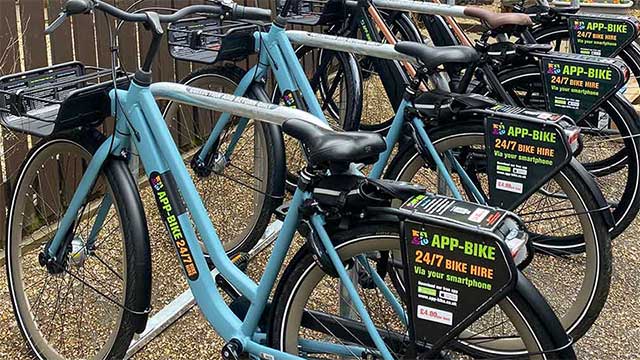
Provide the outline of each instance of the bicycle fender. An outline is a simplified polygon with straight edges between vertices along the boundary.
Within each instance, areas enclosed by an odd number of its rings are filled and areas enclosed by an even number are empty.
[[[529,280],[518,270],[517,275],[516,283],[514,291],[520,294],[528,303],[532,307],[533,311],[540,319],[541,323],[546,325],[548,331],[555,343],[555,347],[557,351],[558,358],[567,359],[575,359],[576,356],[571,345],[574,341],[567,334],[555,313],[546,300]]]
[[[126,188],[116,189],[121,193],[122,197],[130,210],[128,220],[131,224],[132,233],[127,235],[129,235],[127,240],[132,242],[136,249],[136,254],[142,254],[142,257],[134,260],[135,271],[144,274],[146,278],[143,282],[135,284],[135,295],[124,300],[127,307],[137,313],[134,325],[135,332],[139,334],[143,332],[147,323],[150,306],[152,287],[151,251],[146,218],[144,212],[143,206],[140,199],[137,185],[131,173],[126,159],[113,157],[109,159],[109,165],[116,176],[123,177],[126,183]]]

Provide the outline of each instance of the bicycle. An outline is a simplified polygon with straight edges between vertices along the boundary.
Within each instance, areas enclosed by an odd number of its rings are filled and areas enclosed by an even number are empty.
[[[596,318],[607,297],[611,258],[606,230],[608,218],[606,202],[601,197],[590,176],[576,162],[570,162],[553,181],[538,186],[548,186],[541,192],[547,196],[538,195],[509,204],[525,214],[525,220],[536,240],[540,240],[545,254],[553,253],[554,247],[565,256],[573,253],[573,263],[582,280],[567,285],[567,291],[574,294],[558,296],[555,300],[564,323],[574,336],[579,337]],[[396,169],[403,169],[404,164],[394,159],[387,168],[393,146],[400,144],[400,150],[417,146],[421,148],[421,154],[441,175],[443,186],[434,188],[450,191],[456,197],[480,201],[487,198],[485,182],[479,182],[464,171],[458,156],[475,154],[470,152],[458,152],[456,148],[439,149],[432,145],[449,136],[450,127],[442,121],[434,121],[432,114],[423,115],[422,110],[435,104],[430,98],[417,95],[423,81],[429,79],[446,89],[448,85],[442,82],[433,70],[439,63],[436,59],[443,56],[453,63],[466,63],[475,59],[475,52],[467,48],[430,49],[417,46],[425,51],[423,65],[428,64],[412,86],[408,89],[402,107],[398,111],[386,140],[389,147],[369,173],[369,177],[391,176]],[[246,73],[235,90],[234,95],[262,92],[268,69],[273,66],[277,83],[292,95],[287,101],[299,108],[309,107],[317,117],[325,116],[299,62],[293,61],[295,54],[289,40],[302,45],[337,52],[351,52],[359,55],[414,62],[416,54],[410,55],[399,53],[392,46],[346,38],[293,31],[288,31],[285,38],[282,26],[273,25],[268,33],[259,34],[257,47],[268,49],[259,52],[257,65]],[[207,144],[214,144],[218,135],[215,128],[198,154],[190,163],[213,169],[224,163],[228,149],[212,146],[207,149]],[[455,114],[457,119],[475,119],[496,104],[490,99],[458,96],[466,115]],[[211,57],[210,44],[205,46],[181,45],[194,52],[193,57],[201,59],[208,50]],[[582,248],[570,250],[553,244],[553,240],[585,244]],[[214,121],[219,131],[225,124],[228,114],[207,121]],[[570,224],[559,233],[554,221],[559,219]],[[475,146],[484,147],[483,136],[469,138]],[[570,305],[564,302],[579,293],[583,294],[579,301]],[[486,171],[486,159],[474,162],[484,167],[479,171]],[[541,212],[532,211],[537,206],[547,207],[547,211]],[[204,20],[197,27],[206,28],[211,25]],[[445,94],[444,99],[455,99],[455,94]],[[449,152],[454,156],[442,158],[440,154]],[[452,119],[452,114],[443,115],[441,119]],[[420,51],[410,46],[403,51]],[[504,112],[495,111],[496,116],[504,116]],[[476,120],[475,130],[483,123]],[[432,181],[432,177],[425,177],[422,181]],[[205,38],[212,30],[201,33]],[[206,163],[207,159],[223,159]],[[568,196],[553,196],[557,192]],[[234,133],[243,132],[239,126]],[[456,184],[462,184],[460,191]]]
[[[437,45],[470,44],[480,53],[483,62],[475,66],[445,66],[453,81],[452,85],[457,92],[473,91],[516,106],[545,109],[570,115],[582,126],[585,134],[583,140],[584,146],[578,157],[588,170],[595,175],[612,208],[615,223],[611,231],[613,237],[619,235],[633,220],[640,209],[637,181],[640,171],[637,160],[640,156],[637,135],[639,131],[637,114],[623,96],[614,92],[595,97],[593,107],[588,110],[584,104],[580,105],[583,111],[570,110],[566,105],[547,107],[546,95],[549,91],[541,80],[539,63],[550,57],[543,46],[536,46],[527,26],[532,23],[529,17],[519,14],[494,14],[484,10],[458,6],[450,6],[418,1],[393,1],[378,0],[370,2],[351,2],[331,1],[318,4],[314,3],[314,11],[302,10],[300,17],[328,19],[345,26],[334,26],[329,32],[355,37],[359,34],[366,34],[368,39],[380,42],[396,43],[395,34],[413,41],[422,41],[416,26],[404,12],[413,11],[431,19],[427,28],[432,39]],[[378,60],[372,65],[363,65],[364,69],[374,67],[384,81],[372,80],[372,75],[363,75],[363,82],[374,89],[383,88],[389,100],[389,109],[397,109],[408,73],[416,71],[406,64],[402,67],[389,61]],[[465,41],[452,41],[459,36],[455,28],[446,27],[436,20],[454,20],[449,16],[461,16],[477,18],[488,25],[482,39],[473,46],[463,33]],[[375,115],[373,124],[354,122],[344,128],[383,131],[388,129],[393,119],[377,107],[376,111],[384,113],[382,117]],[[344,15],[339,21],[324,14],[329,4],[344,3]],[[504,40],[512,34],[522,39],[516,46]],[[320,81],[321,100],[326,101],[324,88],[331,88],[331,84],[324,84]],[[488,45],[487,40],[491,36],[502,41],[500,45]],[[478,67],[482,74],[476,79],[469,78]],[[467,79],[461,79],[461,70],[466,70]],[[391,13],[380,14],[377,6]],[[583,63],[584,59],[576,59],[576,63]],[[621,89],[624,84],[618,83],[616,88]],[[362,93],[376,94],[365,89]],[[312,80],[317,78],[317,72],[311,76]],[[611,183],[625,185],[611,187]],[[375,73],[369,70],[362,70],[368,74]],[[373,104],[379,105],[381,101],[377,100]],[[563,54],[561,61],[567,60]],[[354,91],[344,91],[348,94]]]
[[[609,57],[618,56],[623,59],[635,77],[640,76],[640,52],[634,40],[638,37],[637,25],[638,20],[634,17],[609,14],[598,14],[578,13],[580,6],[572,3],[569,7],[557,8],[551,7],[547,0],[539,0],[536,5],[527,6],[522,2],[514,6],[512,12],[526,14],[531,18],[533,25],[531,32],[536,42],[553,44],[553,50],[566,52],[571,51],[581,54]],[[449,45],[461,45],[473,46],[472,42],[453,17],[462,15],[460,14],[441,14],[444,16],[436,16],[426,13],[421,13],[420,19],[429,32],[435,44],[444,46]],[[594,29],[588,25],[599,22],[605,24],[610,23],[617,26],[623,26],[624,31],[617,31],[618,35],[607,44],[599,43],[588,44],[583,41],[578,42],[578,38],[587,39],[591,38],[592,34],[576,34],[581,30],[588,27]],[[385,0],[375,0],[376,5],[389,2]],[[414,1],[406,0],[404,6],[411,6]],[[435,5],[440,1],[434,1]],[[575,26],[567,26],[571,23]],[[504,15],[494,14],[498,16]]]
[[[585,154],[581,157],[587,169],[600,179],[601,187],[612,205],[616,223],[612,232],[613,238],[621,233],[634,219],[640,209],[636,202],[638,170],[636,156],[632,155],[638,147],[636,139],[638,121],[622,120],[635,118],[636,113],[620,92],[614,96],[595,112],[586,117],[585,112],[569,113],[583,128],[585,133],[592,134],[597,152]],[[527,8],[521,4],[514,7],[514,12],[528,14],[535,25],[521,37],[520,44],[525,46],[536,43],[551,44],[554,51],[572,51],[581,54],[621,58],[636,79],[639,73],[640,54],[634,41],[637,37],[638,20],[631,16],[577,14],[578,7],[552,9],[545,1]],[[547,90],[544,81],[540,81],[540,68],[534,56],[529,59],[519,59],[511,65],[495,55],[491,60],[501,64],[495,71],[495,76],[486,76],[485,84],[470,90],[486,94],[489,88],[503,101],[521,106],[549,109],[553,111],[560,111],[546,97]],[[441,45],[466,44],[489,51],[486,41],[473,45],[462,31],[443,32],[445,22],[450,28],[455,21],[451,18],[438,18],[420,11],[422,20],[430,33],[448,34],[454,36],[431,36],[435,43]],[[625,31],[616,34],[611,43],[603,44],[584,41],[595,37],[597,32],[585,32],[580,29],[591,29],[596,24],[610,24]],[[623,181],[626,185],[618,191],[604,184]],[[629,150],[610,151],[611,146],[621,145]],[[514,51],[492,46],[490,52]],[[530,51],[520,48],[519,55],[527,57]],[[388,7],[387,1],[377,0],[376,5]],[[414,5],[417,9],[430,7]],[[494,15],[495,20],[505,15]],[[485,74],[492,71],[484,68]],[[532,64],[523,67],[527,61]],[[458,91],[465,91],[461,85]]]
[[[566,94],[549,94],[554,85],[548,86],[554,75],[548,76],[542,69],[550,63],[558,65],[562,63],[581,64],[589,63],[589,58],[576,55],[572,62],[569,55],[549,53],[550,48],[538,45],[529,31],[524,17],[513,14],[493,14],[479,10],[476,16],[491,24],[500,23],[509,24],[498,27],[492,25],[473,46],[480,53],[482,61],[464,69],[466,76],[459,75],[462,68],[448,67],[447,71],[454,80],[456,91],[461,92],[469,91],[488,95],[512,105],[542,109],[568,114],[581,126],[585,135],[583,149],[577,157],[596,178],[612,207],[615,223],[611,231],[613,237],[619,235],[634,219],[640,209],[637,197],[638,156],[637,152],[639,144],[637,138],[639,120],[633,107],[617,91],[621,89],[625,80],[613,86],[617,90],[584,99],[577,108],[569,103],[558,105],[553,97],[566,98]],[[437,11],[440,5],[410,1],[398,2],[389,2],[377,0],[376,4],[384,8],[397,10],[411,6],[412,10],[422,14]],[[468,9],[451,7],[439,10],[441,15],[472,15]],[[620,79],[626,78],[627,69],[620,63],[618,69]],[[511,35],[521,40],[516,44],[505,40]],[[450,41],[432,37],[440,44],[452,43]],[[622,187],[610,187],[610,183],[625,183]],[[439,27],[432,24],[428,29],[432,33]],[[478,68],[482,74],[473,79],[471,75],[475,74]],[[499,43],[489,44],[490,37],[497,39]],[[564,99],[570,103],[573,99]]]
[[[143,64],[129,82],[116,80],[114,67],[113,81],[82,88],[87,76],[68,77],[52,85],[23,91],[15,101],[36,100],[49,104],[40,109],[12,107],[4,123],[28,133],[37,122],[54,120],[50,135],[63,138],[46,141],[36,149],[23,168],[10,211],[8,271],[17,319],[32,350],[40,357],[58,358],[64,347],[55,348],[42,336],[24,299],[26,288],[13,281],[22,271],[15,265],[23,233],[24,207],[35,189],[22,181],[29,174],[36,174],[43,160],[52,159],[51,153],[38,157],[61,141],[85,156],[84,146],[65,133],[80,126],[86,135],[111,112],[117,118],[115,134],[94,144],[99,148],[87,157],[83,175],[53,235],[39,254],[40,267],[60,279],[95,256],[95,238],[77,245],[77,226],[83,222],[89,194],[103,175],[109,191],[98,191],[97,225],[102,228],[103,215],[113,212],[122,214],[122,231],[126,238],[126,292],[116,299],[97,293],[116,309],[119,323],[112,339],[103,345],[90,344],[99,357],[121,358],[134,333],[142,330],[148,312],[149,248],[145,218],[137,188],[127,164],[131,148],[137,149],[163,221],[174,244],[185,276],[205,317],[226,342],[222,350],[222,359],[239,359],[244,353],[263,358],[293,359],[320,352],[331,355],[390,359],[424,353],[431,354],[459,340],[471,345],[487,341],[469,328],[490,307],[498,302],[532,358],[575,358],[570,341],[544,300],[518,271],[511,254],[520,252],[526,242],[516,216],[499,209],[424,194],[423,188],[409,184],[366,179],[350,172],[352,161],[372,164],[387,145],[378,133],[335,133],[322,121],[305,112],[248,99],[170,83],[151,84],[150,68],[163,35],[162,25],[196,13],[244,19],[263,19],[270,15],[259,9],[238,6],[192,5],[169,15],[129,13],[99,0],[69,0],[59,18],[46,29],[50,33],[68,17],[98,10],[124,21],[145,24],[154,36]],[[226,255],[153,96],[276,124],[306,145],[309,162],[286,213],[284,225],[259,285],[252,282]],[[372,260],[400,247],[399,236],[382,229],[379,216],[391,218],[412,220],[421,228],[438,229],[442,234],[457,235],[474,249],[470,254],[485,261],[484,279],[494,278],[485,271],[496,269],[496,281],[485,280],[483,287],[495,284],[494,290],[477,298],[485,304],[437,326],[450,330],[446,336],[429,337],[413,334],[416,318],[424,320],[424,314],[409,307],[410,319],[377,272],[372,270]],[[306,308],[312,286],[323,278],[334,282],[323,270],[330,264],[346,288],[361,322]],[[282,324],[265,333],[267,323],[261,321],[276,277],[298,226],[313,233],[309,241],[322,248],[321,263],[313,262],[308,247],[299,252],[285,273],[301,274],[292,290],[290,282],[280,282],[272,308],[272,319]],[[236,314],[225,302],[210,275],[192,223],[197,227],[217,268],[250,304],[244,313]],[[388,321],[375,323],[357,287],[381,290],[380,298],[390,301],[389,308],[404,331],[390,330]],[[433,215],[420,205],[429,201],[452,201],[452,206],[490,215],[486,220],[476,215],[468,220],[455,218],[455,211]],[[335,214],[359,219],[354,232],[368,226],[369,237],[359,238],[333,227]],[[301,339],[300,326],[337,336],[332,330],[349,330],[336,344],[319,338]],[[331,207],[330,191],[345,187],[345,179],[351,180],[353,198]],[[36,91],[64,85],[81,87],[54,100]],[[371,276],[367,286],[349,280],[345,262]],[[68,106],[85,104],[84,110],[107,98],[111,105],[89,112],[73,112]],[[406,209],[387,207],[392,199],[409,200]],[[46,69],[55,78],[69,70]],[[364,219],[379,221],[374,232]],[[461,252],[453,248],[443,251],[449,256]],[[300,321],[306,316],[313,319],[310,325]],[[35,110],[48,109],[49,118]],[[470,222],[480,224],[482,230],[469,226]],[[508,247],[507,241],[518,243],[515,248]],[[335,245],[328,233],[342,243]],[[466,328],[464,338],[455,338]],[[408,327],[411,342],[406,345]],[[96,335],[101,327],[90,329]],[[320,209],[325,206],[338,213]],[[79,350],[84,358],[88,351]]]

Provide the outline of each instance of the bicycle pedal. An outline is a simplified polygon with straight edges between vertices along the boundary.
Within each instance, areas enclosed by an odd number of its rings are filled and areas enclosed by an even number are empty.
[[[215,276],[215,281],[218,287],[219,287],[227,294],[233,299],[239,298],[242,294],[222,276],[219,274]],[[230,260],[237,266],[237,267],[243,271],[245,271],[248,265],[250,259],[248,253],[240,253]]]
[[[221,355],[223,360],[241,360],[250,359],[243,352],[242,346],[239,341],[233,339],[227,343],[223,346]]]
[[[231,260],[236,266],[237,267],[244,272],[247,269],[250,258],[249,253],[243,252],[242,252],[234,256]]]
[[[235,299],[241,296],[242,294],[234,287],[223,277],[219,274],[215,277],[215,279],[216,285],[220,288],[228,295],[233,299]]]

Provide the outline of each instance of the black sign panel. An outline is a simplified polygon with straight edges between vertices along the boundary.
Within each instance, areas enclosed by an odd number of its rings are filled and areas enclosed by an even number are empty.
[[[571,160],[572,152],[564,131],[554,120],[560,115],[545,113],[539,114],[547,114],[552,117],[548,120],[540,120],[532,118],[528,121],[522,118],[516,119],[496,115],[485,118],[485,142],[487,157],[487,171],[490,195],[489,204],[506,209],[514,209],[543,185]],[[512,107],[504,107],[508,109],[519,109]],[[528,110],[520,109],[523,113]]]
[[[435,345],[457,335],[503,297],[504,293],[515,283],[515,267],[509,253],[495,237],[488,234],[424,224],[407,221],[403,223],[404,239],[402,247],[405,267],[405,278],[410,296],[408,305],[412,331],[415,340]]]
[[[568,17],[568,23],[571,47],[573,52],[577,54],[610,57],[616,56],[621,50],[635,39],[638,35],[638,27],[640,23],[634,16],[619,16],[607,14],[579,14]]]
[[[578,121],[593,111],[598,106],[622,87],[627,79],[629,70],[622,61],[617,59],[573,54],[562,54],[553,52],[540,58],[547,109],[550,111],[570,116],[573,120]]]

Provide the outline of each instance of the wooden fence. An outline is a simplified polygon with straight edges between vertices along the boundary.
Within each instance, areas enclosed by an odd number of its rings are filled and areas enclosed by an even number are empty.
[[[51,35],[45,36],[42,30],[57,17],[60,9],[65,0],[0,0],[0,76],[76,60],[88,65],[103,67],[111,67],[109,44],[108,21],[112,21],[111,27],[115,28],[114,18],[107,18],[100,12],[90,15],[75,16],[68,20]],[[0,259],[4,243],[6,212],[11,196],[14,177],[30,147],[37,143],[38,139],[15,133],[2,129],[0,178],[3,182],[0,186],[0,223],[3,239],[0,243]],[[135,70],[141,62],[139,54],[144,54],[149,44],[150,35],[143,27],[128,23],[123,26],[119,36],[119,47],[122,64],[129,72]],[[169,56],[166,40],[164,41],[160,53],[153,66],[154,81],[178,81],[201,65],[177,61]],[[203,3],[203,0],[146,0],[139,6],[146,7],[169,8],[179,8],[192,4]],[[239,4],[269,8],[274,6],[275,0],[236,0]],[[107,0],[123,10],[134,4],[137,0]],[[238,63],[241,67],[246,68],[254,64],[256,59],[255,55]]]

